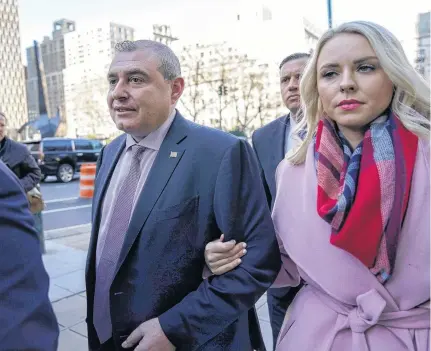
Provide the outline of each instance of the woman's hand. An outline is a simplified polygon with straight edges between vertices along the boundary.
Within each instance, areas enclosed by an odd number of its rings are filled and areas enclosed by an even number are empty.
[[[234,240],[227,242],[223,242],[224,238],[224,234],[222,234],[220,238],[207,244],[205,250],[205,260],[208,267],[212,273],[216,275],[220,275],[230,271],[235,268],[241,263],[241,259],[247,252],[245,243],[240,243],[236,244]]]

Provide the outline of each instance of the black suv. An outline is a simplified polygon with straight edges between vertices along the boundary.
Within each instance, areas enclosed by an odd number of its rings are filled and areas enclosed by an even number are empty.
[[[75,173],[80,171],[80,166],[84,163],[96,163],[103,145],[99,140],[83,139],[55,138],[45,138],[40,141],[27,141],[23,142],[28,148],[31,153],[36,160],[43,174],[43,181],[48,176],[56,176],[59,182],[67,183],[71,181]]]

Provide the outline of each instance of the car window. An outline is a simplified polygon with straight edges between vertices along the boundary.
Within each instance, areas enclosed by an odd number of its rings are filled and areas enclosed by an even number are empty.
[[[93,150],[93,146],[91,141],[89,140],[76,139],[75,141],[74,139],[75,149],[76,151],[81,150]]]
[[[44,152],[61,151],[72,151],[72,147],[71,140],[64,140],[58,139],[60,140],[44,140],[43,142],[43,146]]]
[[[100,141],[96,140],[92,140],[93,148],[95,150],[101,150],[103,148],[103,144]]]

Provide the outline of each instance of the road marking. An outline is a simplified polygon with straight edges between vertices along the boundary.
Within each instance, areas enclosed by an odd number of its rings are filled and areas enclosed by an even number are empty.
[[[64,189],[65,185],[64,184],[62,185],[56,185],[48,187],[45,188],[49,189]],[[69,183],[64,183],[67,184]]]
[[[60,202],[66,201],[75,200],[79,199],[79,197],[71,197],[69,198],[62,198],[53,200],[49,200],[43,202],[46,204]]]
[[[84,205],[71,207],[56,209],[43,211],[42,213],[44,214],[48,214],[60,212],[72,210],[75,210],[84,208],[88,208],[92,206],[91,204],[89,205]]]

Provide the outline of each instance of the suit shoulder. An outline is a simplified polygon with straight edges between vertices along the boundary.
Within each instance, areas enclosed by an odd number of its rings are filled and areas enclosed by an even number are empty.
[[[267,134],[272,132],[275,129],[280,128],[285,126],[286,122],[286,116],[282,116],[269,123],[262,127],[256,130],[253,134],[253,139],[254,141],[258,139],[263,138],[267,139]]]
[[[219,149],[226,149],[236,144],[240,144],[242,140],[230,133],[222,131],[218,129],[210,127],[203,126],[190,121],[188,121],[190,127],[191,135],[194,139],[196,138],[207,145],[212,148]]]
[[[31,154],[25,145],[10,139],[9,138],[9,143],[10,141],[11,145],[15,152],[18,151],[22,153],[24,153]]]

